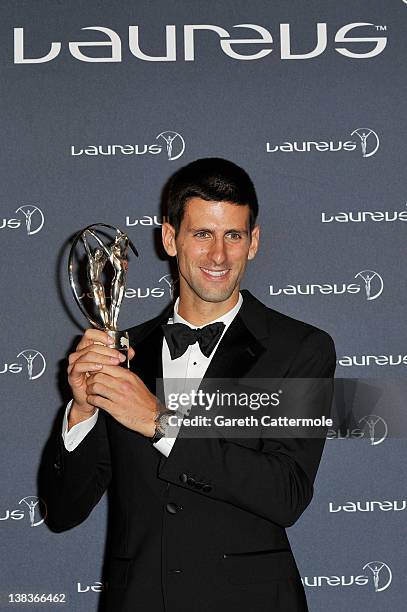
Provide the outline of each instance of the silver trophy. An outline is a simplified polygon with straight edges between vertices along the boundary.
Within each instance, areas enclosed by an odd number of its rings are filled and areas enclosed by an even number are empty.
[[[128,252],[129,246],[137,257],[138,252],[126,234],[114,226],[102,223],[96,223],[88,226],[78,232],[73,241],[68,260],[68,271],[71,288],[75,299],[80,309],[92,326],[107,332],[110,337],[114,339],[113,347],[127,356],[127,360],[123,365],[129,367],[128,353],[129,345],[128,333],[119,331],[117,327],[120,308],[125,294],[128,265]],[[78,279],[74,276],[75,263],[80,245],[84,250],[84,258],[86,262],[86,279],[89,291],[84,293],[78,290]],[[83,303],[89,298],[93,307],[88,309]],[[106,291],[107,285],[110,285],[110,291]],[[77,271],[81,271],[80,264]]]

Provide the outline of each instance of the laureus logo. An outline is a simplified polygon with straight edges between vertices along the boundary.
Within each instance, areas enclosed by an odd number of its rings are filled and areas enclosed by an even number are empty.
[[[381,417],[373,414],[369,414],[362,417],[358,420],[359,427],[356,427],[344,429],[342,427],[338,429],[329,429],[327,432],[327,439],[358,439],[369,440],[371,446],[376,446],[382,443],[387,438],[388,432],[388,427],[386,421]]]
[[[363,417],[359,420],[359,424],[363,424],[362,430],[366,433],[365,437],[369,439],[371,445],[373,446],[377,445],[381,443],[386,439],[388,432],[388,428],[387,424],[383,418],[379,416],[370,414]]]
[[[71,145],[70,152],[72,157],[85,156],[113,157],[118,156],[126,157],[131,156],[135,157],[147,155],[148,156],[155,156],[160,155],[164,152],[169,161],[173,161],[179,159],[183,154],[185,150],[185,140],[178,132],[172,131],[162,131],[155,138],[156,142],[147,142],[116,144],[88,144],[83,146]]]
[[[18,353],[17,358],[22,357],[26,360],[27,371],[28,375],[28,379],[31,381],[35,380],[41,377],[45,371],[46,367],[46,362],[45,358],[42,353],[34,349],[26,349]]]
[[[358,128],[352,132],[351,136],[357,135],[359,138],[363,157],[367,158],[373,156],[377,152],[380,143],[379,138],[376,132],[369,128]]]
[[[343,211],[333,214],[323,211],[321,214],[321,223],[330,223],[334,222],[341,223],[362,223],[371,222],[376,223],[380,222],[391,223],[399,221],[403,222],[407,222],[407,210],[379,211],[380,210],[372,211],[362,211]]]
[[[29,237],[40,232],[44,224],[44,215],[40,208],[34,205],[28,204],[20,207],[15,210],[15,213],[19,214],[19,218],[4,218],[0,220],[0,229],[18,229],[25,226],[26,232]]]
[[[381,294],[384,286],[382,277],[376,272],[372,270],[362,270],[355,275],[355,279],[359,277],[363,280],[365,285],[366,299],[370,301],[378,298]]]
[[[376,299],[382,294],[384,285],[382,277],[374,270],[367,269],[358,272],[354,278],[360,278],[364,283],[349,283],[331,282],[288,284],[283,287],[279,287],[274,285],[269,285],[269,294],[273,296],[282,295],[295,296],[300,295],[304,296],[317,295],[333,295],[356,294],[363,293],[363,288],[367,299],[371,301]]]
[[[380,592],[385,590],[390,586],[392,579],[392,573],[390,568],[386,563],[379,561],[372,561],[365,564],[362,569],[371,571],[371,573],[356,575],[324,575],[308,577],[308,576],[301,579],[305,587],[315,587],[319,588],[330,587],[336,587],[340,586],[345,588],[354,587],[363,587],[368,585],[372,576],[375,592]]]
[[[354,59],[372,58],[383,52],[387,44],[387,36],[371,35],[387,32],[387,26],[368,22],[355,22],[346,24],[334,29],[325,22],[317,22],[308,42],[304,43],[304,34],[297,28],[291,28],[291,23],[281,23],[279,29],[275,25],[272,32],[261,24],[230,24],[227,29],[216,24],[197,24],[165,25],[165,31],[160,23],[160,33],[165,54],[160,56],[152,56],[142,50],[143,43],[148,49],[150,45],[147,34],[140,25],[129,25],[127,34],[124,41],[115,30],[102,26],[88,26],[79,29],[91,35],[94,40],[62,42],[58,41],[50,42],[51,34],[47,34],[41,46],[45,54],[39,57],[28,57],[25,47],[25,28],[18,27],[14,28],[14,64],[39,64],[52,61],[59,56],[62,48],[78,61],[90,63],[111,62],[123,62],[123,47],[128,49],[127,58],[135,58],[140,61],[155,62],[195,61],[196,50],[195,39],[202,36],[204,41],[207,36],[206,31],[211,33],[207,41],[220,47],[220,51],[235,61],[251,61],[261,59],[271,54],[276,54],[283,60],[309,60],[322,55],[330,49],[347,58]],[[295,36],[297,42],[299,35],[302,43],[306,45],[306,51],[301,53],[294,52],[292,40]],[[87,54],[92,46],[103,52],[97,56]],[[250,50],[244,49],[245,45],[251,45]]]
[[[163,139],[166,144],[168,160],[173,161],[181,157],[185,150],[185,142],[183,138],[179,133],[171,131],[165,131],[157,135],[156,139]]]
[[[358,128],[350,134],[354,137],[352,141],[341,137],[334,137],[330,136],[323,140],[318,139],[312,140],[290,140],[282,142],[266,141],[266,153],[272,153],[270,154],[281,153],[344,153],[357,151],[360,145],[364,159],[373,156],[377,151],[379,147],[379,138],[376,132],[369,128]]]
[[[20,374],[26,370],[29,381],[34,381],[41,377],[45,371],[46,367],[46,360],[42,353],[34,349],[25,349],[16,355],[18,361],[11,363],[3,363],[0,367],[0,374]]]
[[[354,355],[344,355],[337,359],[338,366],[347,367],[351,367],[355,366],[360,367],[366,367],[375,366],[384,367],[388,366],[395,367],[407,365],[407,354],[398,353],[400,354],[382,354],[374,355],[370,354]]]
[[[38,526],[43,523],[47,515],[47,509],[45,503],[41,499],[36,496],[28,496],[23,498],[19,501],[19,505],[24,503],[28,509],[30,526],[34,527]]]
[[[39,232],[42,228],[44,224],[44,216],[42,212],[38,207],[31,205],[24,205],[20,207],[14,212],[22,212],[25,218],[26,230],[28,235],[33,235]]]
[[[371,561],[364,565],[362,569],[368,569],[372,572],[373,576],[373,581],[375,592],[380,592],[386,590],[390,586],[392,579],[392,573],[390,567],[386,563],[377,561]]]

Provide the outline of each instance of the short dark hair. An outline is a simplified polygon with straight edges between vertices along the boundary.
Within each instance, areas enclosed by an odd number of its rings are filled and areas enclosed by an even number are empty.
[[[258,213],[258,201],[253,183],[246,171],[231,161],[220,158],[203,158],[192,162],[178,170],[171,178],[168,185],[167,198],[167,213],[169,223],[174,227],[177,235],[184,217],[185,205],[188,199],[198,197],[208,201],[227,201],[237,205],[248,205],[250,213],[249,222],[249,232],[251,233],[256,221]]]

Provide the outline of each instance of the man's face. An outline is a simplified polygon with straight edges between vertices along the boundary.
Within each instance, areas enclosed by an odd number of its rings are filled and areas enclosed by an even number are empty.
[[[229,202],[208,201],[195,197],[187,200],[183,219],[177,237],[174,239],[174,228],[168,224],[163,229],[163,241],[168,255],[176,255],[179,271],[181,295],[193,294],[206,302],[222,302],[230,298],[233,293],[239,291],[240,282],[244,274],[248,259],[252,259],[255,255],[258,247],[259,227],[255,225],[249,237],[249,206],[233,204]]]

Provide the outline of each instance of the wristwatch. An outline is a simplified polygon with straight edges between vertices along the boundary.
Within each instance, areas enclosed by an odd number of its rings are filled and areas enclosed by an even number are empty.
[[[168,426],[169,416],[174,415],[174,411],[166,409],[160,412],[159,413],[155,420],[156,426],[154,435],[151,439],[151,443],[153,444],[159,441],[163,437],[165,436],[166,430]]]

